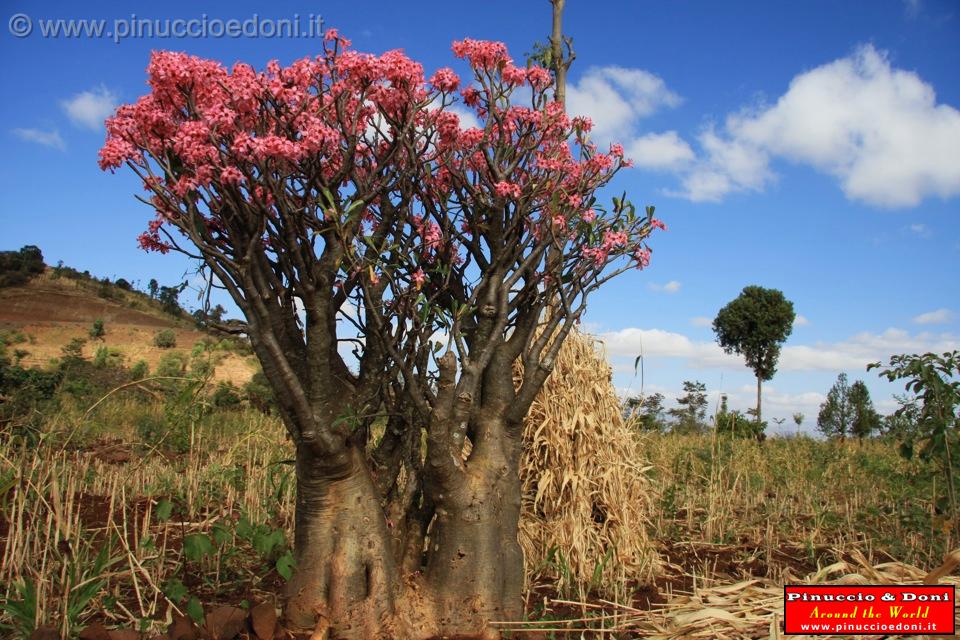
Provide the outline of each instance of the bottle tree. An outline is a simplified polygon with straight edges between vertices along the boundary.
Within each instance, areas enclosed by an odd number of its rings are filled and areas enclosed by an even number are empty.
[[[712,325],[719,344],[728,353],[736,353],[744,356],[747,366],[754,371],[757,382],[757,394],[756,417],[758,425],[762,424],[761,403],[762,381],[771,379],[775,373],[781,346],[791,333],[795,315],[792,303],[786,299],[780,291],[756,286],[746,286],[740,295],[720,310]]]
[[[502,43],[468,40],[453,43],[454,54],[469,64],[468,82],[446,67],[425,78],[422,66],[396,50],[376,56],[356,52],[332,29],[320,55],[284,67],[272,61],[263,72],[166,51],[153,54],[148,69],[151,92],[110,118],[100,160],[104,170],[127,166],[142,179],[157,215],[139,241],[147,251],[179,251],[200,260],[237,304],[281,417],[296,446],[295,574],[288,584],[287,622],[344,638],[412,638],[485,632],[489,621],[520,618],[523,557],[516,538],[520,506],[519,458],[523,417],[548,376],[564,338],[583,314],[589,294],[617,275],[649,263],[648,237],[661,223],[621,198],[604,208],[595,196],[627,162],[619,145],[600,151],[589,140],[590,120],[568,117],[551,92],[552,76],[545,68],[515,66]],[[453,105],[472,110],[481,126],[464,128]],[[524,373],[515,381],[512,368],[519,359]]]

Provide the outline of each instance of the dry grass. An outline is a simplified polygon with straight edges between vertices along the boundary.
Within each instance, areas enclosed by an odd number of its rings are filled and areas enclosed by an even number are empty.
[[[597,342],[575,330],[565,341],[551,374],[528,414],[524,430],[524,452],[521,467],[523,494],[520,538],[525,554],[528,581],[553,583],[560,592],[581,595],[594,592],[610,597],[627,596],[626,585],[651,582],[660,572],[660,556],[648,534],[653,488],[645,472],[649,469],[642,448],[624,422],[619,400],[611,382],[611,370]]]

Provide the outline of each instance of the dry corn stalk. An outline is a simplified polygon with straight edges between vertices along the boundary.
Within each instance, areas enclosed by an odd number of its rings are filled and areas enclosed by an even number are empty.
[[[660,571],[660,557],[647,532],[651,488],[646,465],[637,441],[624,422],[620,402],[611,381],[611,370],[595,339],[573,330],[564,343],[551,374],[529,412],[524,424],[524,451],[521,467],[523,490],[520,539],[525,552],[527,580],[552,580],[563,591],[582,594],[592,590],[608,596],[628,583],[647,583]]]

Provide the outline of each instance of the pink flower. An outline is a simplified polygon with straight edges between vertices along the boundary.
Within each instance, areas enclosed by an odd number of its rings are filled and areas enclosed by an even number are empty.
[[[624,154],[624,150],[622,145],[618,143],[614,143],[610,145],[610,155],[620,159],[623,159]]]
[[[642,247],[638,247],[634,252],[632,257],[637,263],[637,268],[642,269],[650,265],[651,252],[649,249]]]
[[[549,71],[539,66],[531,66],[527,71],[527,79],[529,83],[534,89],[541,90],[549,86],[552,82],[552,77]]]
[[[225,184],[239,184],[244,181],[244,177],[241,171],[235,167],[231,166],[223,169],[220,175],[221,181]]]
[[[572,124],[575,129],[583,132],[587,132],[591,131],[593,127],[593,123],[591,118],[584,116],[578,116],[573,119]]]
[[[430,84],[440,91],[448,93],[455,91],[459,85],[460,80],[456,73],[451,68],[440,68],[430,79]]]
[[[420,290],[425,281],[426,277],[422,269],[418,268],[412,275],[412,279],[414,283],[417,290]]]
[[[495,190],[498,196],[503,197],[511,197],[515,199],[519,198],[521,193],[521,189],[519,185],[504,181],[502,181],[495,184]]]
[[[650,220],[651,227],[659,229],[665,231],[667,230],[667,226],[660,220],[655,218]]]
[[[594,209],[589,209],[582,214],[582,219],[584,222],[591,223],[595,221],[597,216]]]

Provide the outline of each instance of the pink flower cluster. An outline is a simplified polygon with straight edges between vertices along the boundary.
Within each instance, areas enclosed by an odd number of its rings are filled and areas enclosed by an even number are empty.
[[[494,184],[495,191],[497,195],[504,198],[508,197],[516,199],[520,197],[521,193],[521,189],[520,185],[505,181],[501,181]]]
[[[510,61],[506,46],[502,42],[482,41],[467,38],[461,41],[454,42],[452,48],[454,55],[461,59],[467,59],[473,68],[478,69],[492,70]]]

